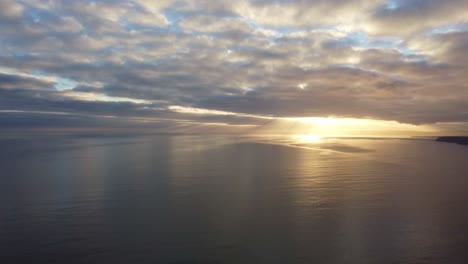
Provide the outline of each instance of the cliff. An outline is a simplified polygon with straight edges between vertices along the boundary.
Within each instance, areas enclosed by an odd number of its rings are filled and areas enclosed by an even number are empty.
[[[468,136],[442,136],[444,137],[439,137],[435,140],[441,142],[455,143],[463,145],[468,145]]]

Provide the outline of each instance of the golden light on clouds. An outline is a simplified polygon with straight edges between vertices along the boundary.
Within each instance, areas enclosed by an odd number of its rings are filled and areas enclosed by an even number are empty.
[[[150,102],[149,100],[137,99],[132,98],[124,97],[109,96],[104,94],[98,93],[89,93],[73,91],[66,91],[62,93],[62,97],[67,97],[83,101],[107,102],[128,102],[138,104],[149,104]]]
[[[401,123],[394,121],[379,120],[366,118],[318,117],[274,117],[222,111],[198,108],[175,106],[169,106],[170,110],[178,113],[182,113],[190,115],[219,116],[248,117],[261,122],[269,121],[265,124],[260,124],[252,131],[248,132],[252,134],[263,135],[291,135],[302,141],[313,143],[319,142],[324,137],[372,136],[382,136],[386,137],[401,136],[426,135],[434,134],[438,132],[437,126],[431,125],[417,125]]]

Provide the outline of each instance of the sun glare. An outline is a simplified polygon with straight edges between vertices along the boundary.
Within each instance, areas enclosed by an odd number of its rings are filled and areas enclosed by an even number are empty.
[[[294,137],[302,143],[320,143],[323,137],[317,134],[306,134],[304,135],[297,135]]]
[[[295,138],[309,142],[319,142],[324,136],[329,137],[369,136],[408,136],[416,134],[419,135],[430,133],[434,133],[435,129],[429,125],[418,125],[399,123],[395,121],[391,121],[368,119],[342,118],[335,118],[329,117],[325,118],[319,117],[313,117],[309,118],[288,118],[282,119],[285,121],[284,126],[287,127],[292,134],[299,135]],[[308,131],[314,131],[311,133]]]

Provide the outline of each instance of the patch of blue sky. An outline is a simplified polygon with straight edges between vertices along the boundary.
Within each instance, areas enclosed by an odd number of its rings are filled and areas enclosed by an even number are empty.
[[[333,68],[342,69],[356,69],[360,70],[361,69],[358,65],[354,64],[349,64],[343,63],[345,64],[341,64],[331,65],[335,67]]]
[[[168,22],[167,30],[168,32],[177,33],[182,31],[183,30],[179,27],[178,22],[183,19],[188,15],[184,13],[177,10],[177,8],[173,7],[168,7],[163,10],[163,14],[166,18]]]
[[[73,80],[65,78],[58,77],[54,86],[54,87],[57,91],[70,90],[78,86],[79,83]]]
[[[122,51],[120,48],[114,47],[110,47],[106,48],[100,51],[103,53],[106,54],[118,53]]]
[[[331,39],[324,42],[322,46],[338,48],[337,47],[345,48],[349,47],[361,49],[365,49],[369,48],[369,42],[370,44],[369,36],[366,34],[362,32],[352,32],[338,37],[334,36],[331,36]]]
[[[369,43],[369,36],[363,32],[354,32],[347,34],[345,37],[340,39],[342,41],[359,46],[365,45]]]
[[[415,54],[417,55],[404,55],[403,58],[404,61],[415,64],[428,63],[429,59],[425,56]]]
[[[358,35],[358,38],[350,38],[356,40],[357,45],[354,48],[369,49],[395,50],[402,54],[402,56],[413,56],[418,55],[418,53],[404,45],[404,41],[398,38],[394,37],[388,37],[370,38],[366,35],[365,37]]]
[[[260,25],[254,21],[244,17],[240,17],[240,19],[246,23],[247,25],[253,29],[261,29]]]
[[[136,29],[135,25],[131,23],[125,18],[121,18],[119,21],[119,25],[124,29],[127,31],[133,32],[131,31],[136,31]]]
[[[397,49],[400,47],[401,47],[403,40],[402,40],[398,38],[386,37],[381,37],[383,38],[378,38],[370,40],[369,41],[366,45],[368,48],[383,49]]]
[[[468,31],[468,23],[461,23],[459,24],[450,24],[446,25],[431,29],[427,33],[428,36],[451,33],[456,32],[463,32]]]
[[[239,17],[242,21],[246,23],[251,29],[261,31],[268,32],[272,33],[270,37],[273,41],[273,39],[299,31],[299,30],[292,27],[282,26],[284,27],[274,27],[261,25],[250,19],[248,19],[244,17]]]
[[[390,0],[385,3],[385,9],[391,10],[395,10],[402,6],[402,5],[401,1],[394,0]]]
[[[172,7],[168,7],[163,10],[163,13],[166,18],[169,22],[170,23],[175,23],[180,20],[186,17],[186,13],[182,12],[176,8]]]
[[[25,17],[30,21],[37,23],[41,21],[41,17],[40,12],[37,11],[37,10],[29,8],[30,9],[26,9],[24,13],[25,13]]]
[[[13,51],[12,54],[13,57],[18,59],[25,58],[27,55],[28,54],[22,51]]]
[[[39,79],[48,80],[56,83],[53,86],[57,91],[70,90],[78,86],[80,83],[74,80],[67,78],[59,77],[48,74],[46,74],[40,71],[34,71],[30,74],[25,74],[34,78]]]
[[[401,46],[396,49],[401,52],[403,57],[414,57],[419,55],[420,54],[416,51],[412,50],[405,46]]]
[[[267,27],[268,30],[271,30],[276,32],[281,35],[287,35],[300,31],[299,29],[291,27],[285,26],[281,27]]]
[[[91,64],[98,67],[102,67],[107,65],[107,62],[103,60],[96,60],[91,63]]]
[[[143,32],[148,31],[161,32],[166,32],[168,28],[164,27],[151,26],[136,24],[129,21],[125,18],[121,18],[119,21],[119,25],[124,29],[129,32]]]
[[[252,63],[251,61],[244,60],[246,61],[241,61],[233,62],[234,65],[240,67],[247,67],[253,64]]]
[[[398,38],[384,37],[379,37],[375,38],[369,37],[366,33],[362,32],[352,32],[341,38],[337,39],[337,41],[347,44],[359,49],[392,49],[399,50],[403,52],[411,52],[410,50],[403,46],[403,40]]]
[[[362,72],[374,75],[379,75],[379,73],[378,71],[366,68],[363,67],[355,64],[338,64],[333,66],[335,67],[333,68],[340,69],[348,69]]]

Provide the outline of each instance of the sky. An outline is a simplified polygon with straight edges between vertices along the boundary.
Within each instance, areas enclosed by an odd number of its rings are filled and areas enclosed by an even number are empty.
[[[93,130],[109,131],[130,129],[159,133],[243,133],[247,131],[273,132],[277,131],[347,135],[362,134],[409,134],[413,135],[468,134],[468,0],[241,0],[235,1],[173,0],[99,0],[1,0],[0,8],[0,129],[84,131]]]

